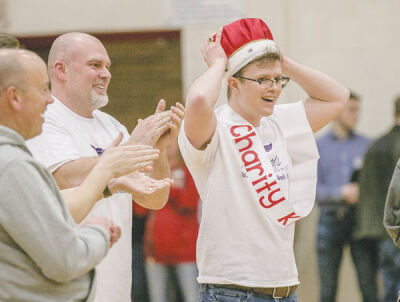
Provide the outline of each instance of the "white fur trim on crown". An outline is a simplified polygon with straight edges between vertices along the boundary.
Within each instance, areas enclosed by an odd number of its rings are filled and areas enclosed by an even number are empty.
[[[255,58],[269,52],[278,52],[279,54],[279,49],[276,43],[273,40],[264,39],[252,41],[247,44],[243,46],[232,54],[229,59],[226,74],[225,76],[230,77]]]

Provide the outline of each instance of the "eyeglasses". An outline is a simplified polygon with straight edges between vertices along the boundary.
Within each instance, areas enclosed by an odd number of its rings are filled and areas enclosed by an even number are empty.
[[[245,77],[238,75],[234,75],[233,77],[251,81],[256,82],[257,82],[264,88],[272,88],[274,84],[279,85],[280,85],[282,89],[287,85],[290,80],[290,78],[286,76],[277,77],[273,79],[264,78],[254,79]]]

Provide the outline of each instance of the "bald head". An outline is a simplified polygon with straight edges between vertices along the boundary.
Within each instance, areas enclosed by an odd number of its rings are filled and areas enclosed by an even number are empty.
[[[5,48],[0,50],[0,95],[10,86],[14,86],[19,88],[24,89],[26,85],[26,69],[29,68],[31,62],[37,60],[43,61],[38,55],[28,50],[14,49],[10,48],[10,49]]]
[[[81,116],[91,118],[93,111],[107,104],[108,100],[107,91],[111,76],[109,69],[111,64],[108,54],[103,44],[96,38],[88,34],[74,32],[61,35],[55,40],[50,50],[48,62],[48,70],[52,88],[51,92],[56,98],[67,106],[71,110]]]
[[[91,43],[100,44],[102,47],[102,42],[93,36],[85,33],[77,32],[70,32],[72,33],[67,33],[60,36],[55,39],[51,47],[48,58],[48,65],[49,75],[51,79],[54,77],[54,66],[57,61],[62,61],[68,63],[76,55],[80,48],[84,44]]]
[[[31,138],[41,133],[44,120],[43,115],[48,104],[52,103],[49,88],[49,80],[45,63],[39,56],[32,52],[27,50],[13,49],[0,49],[0,124],[1,124],[16,131],[26,139]]]

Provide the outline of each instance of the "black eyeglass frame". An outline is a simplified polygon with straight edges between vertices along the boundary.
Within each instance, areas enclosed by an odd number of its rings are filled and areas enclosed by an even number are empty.
[[[256,82],[258,82],[260,85],[261,86],[263,82],[267,81],[271,81],[273,85],[275,83],[277,84],[276,80],[279,78],[269,79],[265,78],[255,79],[244,77],[239,75],[235,75],[232,77],[251,81]],[[283,89],[287,85],[291,78],[283,75],[280,77],[281,81],[281,88]],[[284,81],[286,82],[283,82]]]

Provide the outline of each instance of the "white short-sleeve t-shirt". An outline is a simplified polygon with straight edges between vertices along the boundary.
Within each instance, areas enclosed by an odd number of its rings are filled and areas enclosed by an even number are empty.
[[[266,218],[262,212],[253,192],[247,182],[248,175],[243,168],[243,163],[238,159],[238,155],[226,133],[227,126],[242,119],[226,104],[216,109],[217,125],[211,141],[204,150],[195,149],[190,143],[185,134],[183,124],[178,141],[182,155],[194,179],[202,201],[202,214],[197,244],[197,262],[199,269],[198,283],[227,284],[234,284],[251,287],[277,287],[299,284],[293,249],[294,231],[294,223],[283,227]],[[293,139],[293,133],[311,145],[310,157],[316,174],[316,162],[318,155],[313,134],[307,120],[303,103],[299,102],[293,104],[276,106],[273,115],[262,119],[259,127],[255,128],[257,134],[275,172],[282,193],[290,199],[289,179],[294,169],[292,164],[297,164],[297,156],[292,157],[288,150],[292,148],[292,142],[288,147],[288,141]],[[279,117],[287,114],[291,116],[289,121]],[[311,208],[314,201],[312,196],[310,203],[307,207]],[[315,197],[315,183],[312,183],[314,190]],[[304,147],[300,142],[300,150]],[[290,153],[297,153],[294,149]]]
[[[42,134],[28,141],[27,145],[34,157],[40,161],[53,173],[57,168],[70,161],[85,157],[98,156],[122,131],[125,141],[129,136],[126,128],[108,114],[95,109],[92,119],[79,116],[68,108],[56,98],[54,102],[48,106],[45,115],[45,121]],[[96,268],[96,291],[95,302],[124,301],[130,301],[131,283],[132,279],[131,266],[132,249],[131,244],[132,210],[132,196],[127,193],[118,193],[98,201],[89,215],[103,215],[112,219],[114,223],[120,226],[122,230],[121,238],[116,242],[102,261]]]

